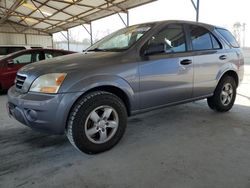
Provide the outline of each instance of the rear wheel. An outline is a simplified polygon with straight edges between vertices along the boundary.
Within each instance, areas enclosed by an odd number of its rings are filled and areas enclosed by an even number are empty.
[[[68,126],[66,131],[69,141],[78,149],[83,152],[90,154],[100,153],[109,149],[116,145],[122,137],[124,133],[126,128],[127,118],[127,113],[126,108],[121,99],[111,93],[99,91],[88,94],[80,99],[74,106],[70,114],[68,122]]]
[[[209,107],[214,110],[220,112],[225,112],[230,110],[233,106],[235,101],[236,95],[236,88],[237,88],[235,80],[232,77],[228,76],[224,76],[220,81],[216,88],[213,96],[208,98],[207,101]]]

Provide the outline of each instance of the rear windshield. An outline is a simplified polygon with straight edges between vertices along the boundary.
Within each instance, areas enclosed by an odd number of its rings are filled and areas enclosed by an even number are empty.
[[[5,55],[15,52],[25,49],[25,47],[0,47],[0,55]]]
[[[224,29],[217,28],[217,30],[226,40],[232,47],[239,48],[239,45],[235,38],[228,30]]]

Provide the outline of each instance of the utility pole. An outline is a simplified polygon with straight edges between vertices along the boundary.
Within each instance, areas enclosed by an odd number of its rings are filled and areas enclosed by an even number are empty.
[[[242,40],[242,47],[245,47],[245,33],[246,23],[243,23],[242,26],[243,37]]]
[[[199,14],[200,4],[200,0],[197,0],[196,5],[194,1],[195,0],[191,0],[191,2],[196,12],[196,22],[200,21],[199,20]]]

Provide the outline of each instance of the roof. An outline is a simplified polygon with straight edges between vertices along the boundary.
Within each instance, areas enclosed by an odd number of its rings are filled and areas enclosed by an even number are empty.
[[[146,4],[157,0],[7,0],[9,1],[0,0],[0,24],[10,21],[13,23],[19,24],[26,27],[30,29],[34,29],[41,32],[49,33],[49,34],[65,30],[83,24],[88,24],[98,19],[118,13],[127,13],[129,9]]]

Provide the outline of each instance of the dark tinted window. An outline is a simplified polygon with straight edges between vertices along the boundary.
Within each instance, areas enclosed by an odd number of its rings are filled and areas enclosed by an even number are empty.
[[[240,46],[239,45],[235,38],[228,30],[224,29],[217,29],[218,32],[229,42],[231,46],[236,47],[236,48]]]
[[[0,47],[0,55],[5,55],[15,52],[25,49],[24,47]]]
[[[183,27],[180,25],[170,25],[168,27],[152,37],[149,42],[148,44],[151,45],[164,45],[165,51],[167,53],[182,52],[186,51],[186,48],[185,35],[183,31]]]
[[[26,49],[24,48],[26,47],[8,47],[8,54],[22,50]]]
[[[206,50],[213,49],[213,47],[209,31],[204,28],[197,26],[191,26],[190,28],[191,38],[193,50]]]
[[[53,57],[61,56],[64,55],[63,52],[53,52]]]
[[[43,52],[34,52],[32,53],[33,57],[33,61],[31,62],[34,62],[41,61],[45,59],[45,56]]]
[[[45,59],[49,59],[54,57],[53,56],[52,52],[45,52]]]
[[[0,55],[7,55],[7,48],[5,47],[0,47]]]

